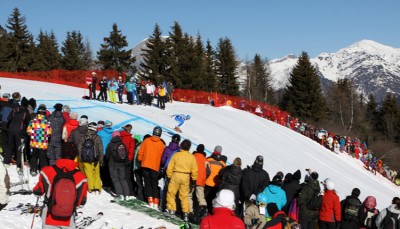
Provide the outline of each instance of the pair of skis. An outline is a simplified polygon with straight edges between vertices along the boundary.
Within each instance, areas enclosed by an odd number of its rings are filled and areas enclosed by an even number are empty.
[[[98,212],[95,216],[91,217],[91,216],[84,217],[80,217],[78,221],[74,224],[76,224],[76,229],[84,229],[91,225],[94,222],[98,220],[103,217],[103,212]]]

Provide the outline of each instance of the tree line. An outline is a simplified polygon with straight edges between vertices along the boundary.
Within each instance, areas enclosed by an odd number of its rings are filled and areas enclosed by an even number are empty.
[[[59,69],[72,70],[87,70],[92,69],[115,70],[119,72],[126,72],[129,77],[135,75],[142,79],[148,79],[158,84],[168,81],[172,82],[176,88],[216,92],[223,94],[238,96],[275,105],[306,122],[313,123],[324,127],[342,135],[358,136],[369,143],[385,141],[385,144],[377,144],[381,147],[388,142],[397,144],[400,140],[400,108],[394,95],[389,93],[381,104],[374,100],[374,96],[370,94],[366,100],[365,96],[357,91],[351,79],[341,79],[331,85],[323,91],[317,69],[312,65],[306,52],[302,52],[295,67],[290,72],[289,83],[284,90],[274,91],[271,86],[268,60],[257,53],[253,59],[241,63],[236,56],[234,47],[230,39],[226,37],[219,39],[215,48],[209,39],[204,43],[200,34],[193,36],[184,32],[179,23],[175,21],[166,37],[156,23],[153,30],[140,54],[143,60],[135,66],[136,58],[132,56],[132,50],[128,48],[128,43],[126,37],[114,22],[109,35],[104,37],[100,49],[96,53],[96,59],[91,49],[89,41],[85,39],[80,31],[68,31],[60,48],[54,32],[40,31],[36,39],[28,29],[25,18],[16,7],[7,20],[6,29],[0,26],[0,71],[43,71]]]

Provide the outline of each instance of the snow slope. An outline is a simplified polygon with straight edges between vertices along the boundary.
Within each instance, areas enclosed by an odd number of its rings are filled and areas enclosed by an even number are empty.
[[[132,124],[134,132],[142,135],[151,133],[154,126],[159,124],[163,129],[162,138],[169,144],[175,122],[169,115],[180,113],[189,114],[193,117],[183,127],[182,137],[193,141],[192,151],[199,143],[204,143],[209,154],[216,145],[221,145],[223,149],[222,153],[228,156],[230,162],[236,157],[241,157],[244,166],[253,164],[256,156],[260,154],[264,156],[264,167],[272,177],[279,171],[294,173],[299,168],[304,178],[306,168],[310,168],[318,172],[321,181],[328,177],[333,179],[338,195],[342,198],[350,194],[354,187],[359,187],[361,191],[360,200],[369,195],[377,197],[378,208],[381,209],[389,205],[394,196],[400,196],[400,188],[380,176],[375,176],[362,168],[361,162],[344,155],[336,155],[317,144],[313,141],[284,127],[246,112],[229,107],[223,107],[217,108],[206,105],[175,102],[166,104],[166,110],[161,110],[154,107],[144,106],[133,106],[82,100],[83,89],[55,84],[4,78],[0,78],[2,88],[1,93],[18,91],[27,98],[34,97],[38,100],[37,104],[44,103],[49,109],[57,102],[70,105],[73,111],[80,115],[87,114],[90,121],[95,121],[108,119],[113,122],[115,128],[119,128],[128,123]],[[86,213],[92,214],[102,210],[105,214],[103,221],[107,220],[113,227],[135,228],[142,226],[166,225],[168,229],[176,227],[168,223],[151,218],[140,213],[129,210],[114,204],[109,203],[110,198],[105,192],[101,196],[90,195],[87,205],[81,210]],[[0,223],[8,228],[18,228],[15,223],[17,216],[21,227],[30,225],[30,217],[21,216],[3,211]],[[20,202],[25,202],[29,199],[32,204],[35,200],[33,196],[11,196],[10,208]],[[10,171],[15,182],[17,178],[15,170],[11,166]],[[31,180],[31,187],[36,182]],[[102,224],[96,224],[97,228]]]

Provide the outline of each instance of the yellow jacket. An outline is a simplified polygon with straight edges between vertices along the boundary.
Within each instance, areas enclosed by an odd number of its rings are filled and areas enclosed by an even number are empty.
[[[197,163],[195,158],[192,154],[187,151],[181,150],[173,155],[168,165],[168,167],[166,173],[169,178],[171,178],[173,173],[177,173],[190,174],[192,179],[193,180],[197,180],[198,174],[198,170]]]
[[[166,94],[166,89],[164,88],[160,88],[159,91],[159,95],[161,96],[165,96]]]

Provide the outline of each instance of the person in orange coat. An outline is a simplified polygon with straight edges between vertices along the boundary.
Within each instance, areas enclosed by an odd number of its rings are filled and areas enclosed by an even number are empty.
[[[211,174],[210,175],[206,180],[206,185],[204,191],[208,208],[208,211],[211,212],[212,208],[212,200],[214,199],[219,188],[220,177],[218,175],[220,170],[226,166],[226,156],[222,156],[221,151],[222,153],[222,147],[218,145],[214,148],[214,151],[211,156],[207,158],[208,161],[210,165]]]
[[[142,142],[138,154],[138,161],[141,162],[142,175],[144,180],[144,189],[147,200],[150,207],[158,208],[159,200],[158,179],[160,168],[161,159],[165,146],[164,141],[160,138],[162,133],[161,127],[157,126],[153,129],[153,135]]]
[[[196,181],[196,185],[195,192],[200,210],[200,214],[203,216],[207,214],[207,203],[205,199],[204,190],[204,189],[206,182],[207,177],[211,174],[210,165],[207,159],[206,158],[206,154],[204,151],[205,147],[203,144],[199,144],[196,149],[196,150],[193,154],[196,160],[198,168],[198,177]],[[189,199],[190,209],[193,210],[193,203],[192,198],[191,198],[194,190],[193,189],[189,196]]]
[[[335,187],[333,181],[328,178],[324,180],[324,184],[325,192],[324,192],[322,204],[319,215],[319,228],[322,229],[333,229],[337,228],[340,223],[341,219],[341,207],[339,198],[334,189]]]

